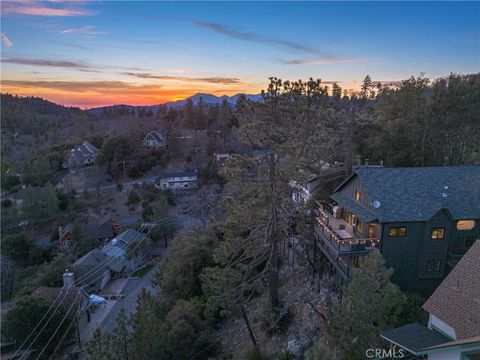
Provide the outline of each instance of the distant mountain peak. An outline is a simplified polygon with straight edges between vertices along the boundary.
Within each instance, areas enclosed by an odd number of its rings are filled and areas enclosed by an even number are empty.
[[[172,102],[168,102],[163,105],[175,108],[181,108],[187,103],[188,99],[191,99],[194,105],[198,104],[201,98],[204,103],[211,105],[222,104],[224,100],[231,105],[235,105],[240,97],[240,96],[244,95],[247,99],[254,102],[259,102],[263,100],[260,94],[250,94],[240,93],[230,96],[226,95],[218,96],[210,94],[204,93],[197,93],[185,99]]]
[[[176,101],[161,104],[169,107],[178,109],[183,107],[187,103],[188,99],[191,99],[193,104],[197,105],[201,98],[206,105],[221,105],[225,101],[232,106],[236,105],[239,98],[243,95],[249,100],[255,102],[260,102],[263,100],[261,94],[254,94],[238,93],[234,95],[230,96],[226,95],[218,96],[212,94],[204,93],[197,93],[187,98]],[[136,106],[123,104],[121,105],[114,105],[96,108],[89,109],[89,112],[93,115],[97,115],[101,114],[102,110],[115,107],[122,107],[130,109],[139,108],[150,109],[156,111],[159,107],[159,105],[141,106]]]

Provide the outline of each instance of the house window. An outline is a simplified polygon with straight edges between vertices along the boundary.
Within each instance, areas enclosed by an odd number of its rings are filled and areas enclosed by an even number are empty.
[[[355,192],[355,199],[356,201],[360,201],[361,199],[361,192],[357,190]]]
[[[405,227],[390,227],[389,232],[389,236],[392,237],[405,237],[407,232],[407,228]]]
[[[459,220],[457,223],[457,229],[462,231],[469,230],[473,229],[475,226],[475,221],[473,220]]]
[[[443,239],[444,237],[444,228],[442,227],[438,227],[436,228],[432,228],[431,234],[431,238],[432,240],[436,240]]]
[[[441,260],[437,259],[433,260],[429,260],[427,261],[426,270],[428,272],[436,272],[440,271],[441,264]]]

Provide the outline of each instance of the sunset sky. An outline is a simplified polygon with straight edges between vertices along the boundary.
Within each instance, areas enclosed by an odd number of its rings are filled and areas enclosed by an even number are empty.
[[[57,103],[85,108],[115,104],[150,105],[184,98],[199,92],[231,95],[239,92],[258,93],[266,85],[269,75],[291,80],[312,77],[328,82],[338,81],[343,88],[356,88],[367,73],[376,81],[398,81],[424,72],[430,79],[455,73],[475,73],[480,71],[480,2],[402,2],[276,2],[134,2],[94,1],[68,2],[52,0],[48,1],[1,1],[1,91],[15,94],[40,96]]]

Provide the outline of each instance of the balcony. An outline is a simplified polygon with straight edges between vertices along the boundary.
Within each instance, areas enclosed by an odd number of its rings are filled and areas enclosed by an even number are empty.
[[[354,232],[352,226],[342,219],[336,218],[321,205],[318,210],[318,215],[315,220],[315,235],[333,251],[332,255],[336,257],[340,255],[359,255],[370,252],[379,246],[380,239],[375,237],[366,238],[359,234]]]

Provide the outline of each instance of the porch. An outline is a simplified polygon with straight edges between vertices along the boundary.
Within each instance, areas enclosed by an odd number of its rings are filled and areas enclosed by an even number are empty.
[[[380,246],[380,237],[366,237],[361,233],[357,232],[354,227],[338,215],[336,216],[323,205],[319,204],[315,221],[315,235],[330,247],[334,251],[336,256],[340,254],[345,255],[355,255],[363,253],[367,253]],[[378,233],[379,224],[368,224],[368,233],[373,234]]]

